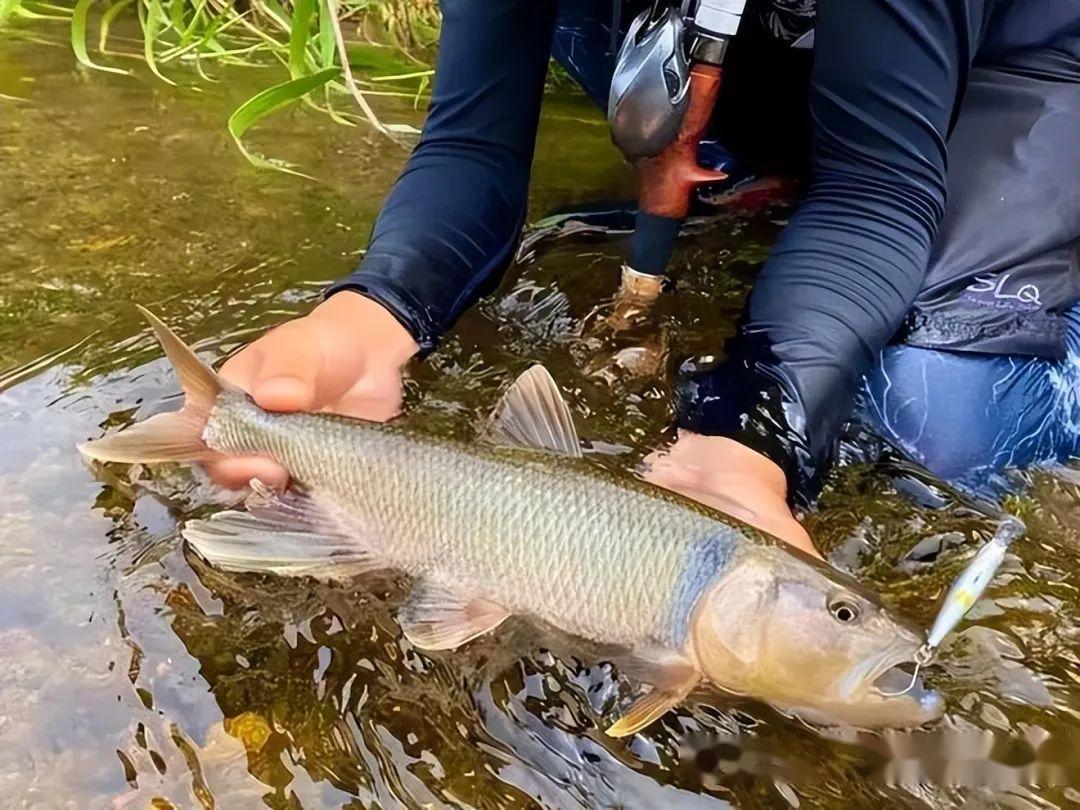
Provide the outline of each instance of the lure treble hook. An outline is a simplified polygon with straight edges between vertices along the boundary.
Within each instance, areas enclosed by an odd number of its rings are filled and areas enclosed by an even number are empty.
[[[915,665],[909,684],[902,690],[895,692],[881,692],[882,696],[891,697],[900,696],[909,692],[916,684],[920,670],[925,666],[929,664],[934,655],[934,649],[928,643],[924,643],[915,653],[913,657]]]

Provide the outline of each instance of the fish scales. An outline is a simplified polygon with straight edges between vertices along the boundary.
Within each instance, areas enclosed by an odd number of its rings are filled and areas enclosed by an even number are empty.
[[[740,542],[740,532],[677,500],[642,491],[560,460],[517,452],[483,451],[362,422],[302,414],[268,414],[244,399],[225,394],[214,409],[204,435],[209,447],[226,452],[264,452],[272,456],[319,498],[328,498],[380,534],[386,563],[415,576],[433,576],[469,594],[490,599],[513,613],[530,613],[573,633],[617,644],[679,644],[684,638],[691,600],[718,572],[692,569],[717,557],[693,553],[704,542],[726,549]]]

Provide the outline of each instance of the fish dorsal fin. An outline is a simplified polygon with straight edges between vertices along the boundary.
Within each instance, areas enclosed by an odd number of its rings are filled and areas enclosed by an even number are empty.
[[[410,596],[398,616],[404,634],[417,648],[428,650],[442,650],[453,649],[494,629],[510,615],[503,607],[484,599],[471,597],[456,590],[451,585],[429,578],[416,581]]]
[[[490,418],[485,435],[492,442],[518,448],[549,451],[577,458],[583,455],[570,410],[555,382],[544,366],[534,365],[520,375],[506,392]]]

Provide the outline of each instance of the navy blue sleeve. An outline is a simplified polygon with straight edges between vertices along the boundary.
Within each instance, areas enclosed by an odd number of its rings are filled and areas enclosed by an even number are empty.
[[[850,414],[859,381],[900,326],[920,288],[945,204],[946,139],[992,4],[988,0],[825,0],[819,6],[810,94],[814,138],[811,182],[806,195],[761,271],[736,334],[728,343],[722,365],[689,381],[683,388],[682,424],[692,430],[735,438],[774,459],[786,472],[794,501],[811,500],[830,462],[839,431]]]
[[[554,0],[441,0],[442,25],[433,96],[421,138],[377,219],[368,248],[357,271],[330,287],[328,295],[346,288],[360,291],[387,307],[426,351],[433,347],[440,333],[499,276],[509,262],[526,215],[527,190],[554,23]]]

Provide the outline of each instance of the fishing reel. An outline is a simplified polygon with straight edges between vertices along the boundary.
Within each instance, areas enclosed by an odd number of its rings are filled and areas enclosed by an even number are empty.
[[[719,67],[722,62],[729,43],[736,33],[746,0],[684,0],[678,7],[665,0],[656,1],[632,21],[618,53],[610,91],[607,115],[613,142],[631,161],[652,157],[664,151],[678,136],[691,99],[692,66],[703,63]]]

